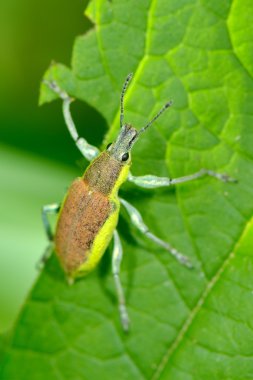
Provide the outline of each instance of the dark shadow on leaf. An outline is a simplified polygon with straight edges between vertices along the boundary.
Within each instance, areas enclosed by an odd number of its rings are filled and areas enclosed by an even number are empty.
[[[115,286],[112,291],[107,285],[107,281],[110,275],[112,278],[113,276],[111,268],[112,266],[112,261],[113,239],[109,247],[102,258],[98,270],[98,275],[102,290],[108,297],[115,306],[118,302]],[[126,302],[130,295],[132,287],[134,276],[134,268],[136,264],[135,256],[130,253],[124,252],[124,246],[123,249],[123,257],[121,267],[125,262],[124,266],[127,267],[127,285],[124,290],[125,292]],[[119,217],[119,222],[117,228],[121,238],[121,241],[126,240],[130,246],[136,246],[136,242],[129,230],[129,224],[123,217]]]
[[[98,274],[101,279],[105,278],[107,275],[111,273],[111,265],[112,247],[112,242],[111,242],[105,253],[102,258],[99,264],[98,270]]]
[[[106,121],[103,117],[98,111],[88,104],[82,101],[76,99],[71,106],[71,110],[72,116],[75,122],[80,137],[84,137],[89,143],[98,147],[100,146],[103,140],[104,136],[108,129]]]

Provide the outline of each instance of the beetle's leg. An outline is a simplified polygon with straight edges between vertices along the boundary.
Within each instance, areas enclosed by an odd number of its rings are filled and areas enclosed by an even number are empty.
[[[120,317],[123,328],[126,333],[129,329],[129,319],[126,307],[124,292],[122,286],[119,275],[120,273],[120,266],[122,258],[123,252],[121,243],[119,235],[117,231],[115,229],[114,234],[114,243],[112,259],[112,270],[114,278],[117,293],[119,306]]]
[[[53,239],[53,235],[50,224],[48,218],[48,214],[53,214],[58,213],[60,209],[60,205],[55,203],[56,204],[52,204],[43,206],[42,211],[42,219],[44,226],[49,242],[49,243],[37,265],[38,269],[39,269],[44,266],[45,263],[50,256],[54,246]]]
[[[120,197],[120,202],[123,204],[127,211],[129,215],[134,226],[150,239],[165,249],[181,263],[189,268],[193,267],[189,258],[185,256],[181,253],[178,250],[168,243],[162,240],[149,231],[149,229],[145,224],[139,211],[125,200],[121,198]]]
[[[47,236],[49,241],[53,241],[53,235],[50,224],[48,218],[48,214],[54,214],[58,213],[60,209],[60,205],[55,203],[53,204],[43,206],[42,211],[42,219],[45,229]]]
[[[139,176],[134,176],[130,173],[128,177],[128,180],[134,183],[138,186],[146,188],[155,188],[168,186],[177,184],[193,180],[200,178],[204,176],[209,176],[214,177],[224,182],[237,182],[237,180],[225,174],[217,173],[211,170],[206,169],[202,169],[197,172],[190,175],[185,176],[173,179],[166,177],[159,177],[151,175]]]
[[[50,81],[44,80],[44,83],[48,85],[54,92],[58,94],[63,101],[63,111],[64,119],[71,136],[75,142],[78,148],[86,159],[90,161],[99,155],[100,152],[98,148],[94,146],[89,144],[85,139],[79,136],[73,120],[70,111],[70,104],[74,99],[70,97],[67,93],[60,88],[55,81]]]
[[[54,243],[51,241],[50,241],[45,250],[43,254],[39,260],[36,264],[36,268],[39,270],[41,270],[42,269],[49,258],[50,257],[54,247]]]

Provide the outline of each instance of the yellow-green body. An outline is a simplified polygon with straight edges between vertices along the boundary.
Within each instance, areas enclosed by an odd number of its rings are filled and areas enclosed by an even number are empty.
[[[69,278],[81,277],[94,269],[107,248],[117,224],[120,206],[118,195],[118,190],[121,185],[126,179],[128,175],[130,164],[121,163],[105,151],[100,154],[89,166],[85,172],[82,178],[77,178],[71,185],[60,210],[55,236],[55,246],[56,252],[63,267]]]

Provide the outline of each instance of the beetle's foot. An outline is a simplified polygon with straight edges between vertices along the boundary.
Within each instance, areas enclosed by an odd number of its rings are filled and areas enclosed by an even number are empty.
[[[220,178],[223,182],[227,183],[225,182],[236,183],[238,182],[238,180],[226,174],[220,174]]]
[[[122,326],[125,333],[128,333],[129,331],[130,326],[130,322],[126,307],[124,304],[120,304],[122,305],[119,305],[120,317]]]
[[[228,182],[233,183],[237,183],[238,181],[238,180],[230,176],[225,173],[218,173],[212,170],[204,169],[203,169],[200,171],[204,174],[206,174],[212,177],[214,177],[221,181],[226,183]]]
[[[46,85],[54,92],[63,100],[73,101],[74,99],[69,96],[66,92],[59,87],[56,81],[52,81],[44,79],[43,80],[42,82]]]

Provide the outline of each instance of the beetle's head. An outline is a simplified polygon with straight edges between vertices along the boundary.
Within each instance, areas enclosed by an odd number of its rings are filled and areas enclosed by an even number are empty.
[[[124,118],[124,96],[129,82],[134,74],[130,73],[127,77],[122,90],[121,97],[121,102],[120,125],[121,129],[116,139],[113,143],[108,144],[107,149],[110,155],[118,161],[122,162],[122,164],[131,164],[131,157],[130,152],[134,144],[138,139],[141,134],[146,131],[146,130],[166,109],[171,106],[172,102],[167,102],[157,114],[143,127],[139,131],[129,124],[123,124]]]
[[[126,164],[130,164],[131,160],[130,152],[133,145],[138,135],[138,131],[135,128],[128,124],[126,124],[121,127],[120,133],[118,135],[116,140],[112,143],[107,146],[107,151],[117,160],[121,162]]]

